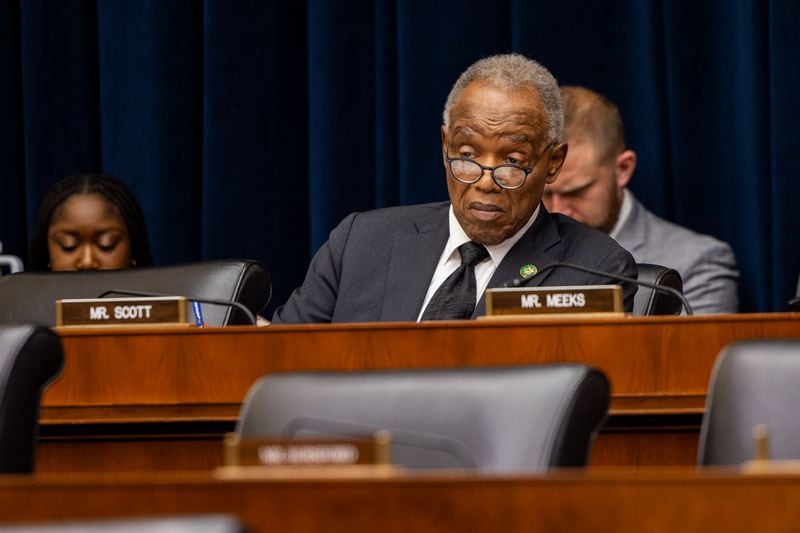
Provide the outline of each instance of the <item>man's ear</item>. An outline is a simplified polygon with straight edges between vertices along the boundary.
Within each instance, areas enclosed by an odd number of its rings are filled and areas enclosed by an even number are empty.
[[[617,156],[615,164],[616,176],[617,185],[620,189],[626,187],[632,176],[636,167],[637,161],[637,156],[633,150],[627,149]]]
[[[550,184],[555,182],[560,171],[567,156],[568,148],[568,143],[559,143],[551,150],[551,154],[548,161],[548,173],[545,179],[545,183]]]

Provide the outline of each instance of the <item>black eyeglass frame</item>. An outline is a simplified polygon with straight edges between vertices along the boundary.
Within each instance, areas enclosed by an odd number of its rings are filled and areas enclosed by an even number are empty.
[[[557,144],[555,140],[544,149],[532,166],[528,167],[522,167],[518,165],[508,164],[498,165],[494,167],[485,166],[472,159],[466,158],[453,158],[445,155],[445,160],[448,164],[451,176],[457,181],[467,185],[476,183],[481,180],[485,171],[490,171],[493,181],[500,187],[507,190],[513,190],[521,188],[525,183],[529,174],[532,173],[538,163],[548,150]],[[501,184],[496,177],[495,171],[500,168],[514,168],[524,171],[525,175],[520,184],[512,187]],[[481,173],[472,181],[465,180],[458,178],[453,170],[452,165],[453,161],[463,161],[475,164],[481,169]]]

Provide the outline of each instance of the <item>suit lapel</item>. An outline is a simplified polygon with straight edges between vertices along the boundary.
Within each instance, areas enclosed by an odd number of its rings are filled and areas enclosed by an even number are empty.
[[[440,256],[449,236],[448,214],[449,204],[444,204],[443,208],[414,222],[416,232],[397,232],[393,242],[380,320],[385,321],[416,321]]]
[[[536,221],[521,239],[510,250],[496,270],[489,283],[488,288],[500,287],[505,283],[520,277],[520,269],[527,264],[535,265],[540,272],[547,266],[560,260],[557,251],[561,237],[549,213],[542,206]],[[474,318],[485,314],[485,293],[480,299],[472,316]],[[531,286],[539,286],[552,271],[548,271],[536,276],[526,285]]]

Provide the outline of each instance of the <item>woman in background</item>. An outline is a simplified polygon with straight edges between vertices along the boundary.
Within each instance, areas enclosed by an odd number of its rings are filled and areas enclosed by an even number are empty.
[[[124,183],[108,174],[76,174],[56,183],[49,191],[39,210],[27,268],[31,271],[54,271],[128,268],[138,266],[151,266],[153,261],[142,210],[132,193]]]

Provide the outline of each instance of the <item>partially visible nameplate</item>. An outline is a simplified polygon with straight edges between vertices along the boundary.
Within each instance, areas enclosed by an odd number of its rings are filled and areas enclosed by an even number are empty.
[[[622,314],[624,310],[622,300],[622,288],[618,285],[594,285],[590,286],[536,287],[498,288],[487,289],[485,299],[487,316],[530,315],[592,313],[611,313]]]
[[[61,327],[68,326],[85,326],[178,324],[187,325],[187,301],[185,297],[169,296],[167,297],[103,298],[91,299],[65,299],[56,301],[56,325]]]
[[[351,479],[396,477],[399,471],[391,464],[390,437],[389,432],[380,430],[371,437],[297,437],[281,438],[241,437],[234,433],[226,434],[224,440],[224,466],[213,469],[213,475],[220,479]]]
[[[337,466],[375,464],[390,464],[389,438],[387,432],[379,432],[372,438],[351,438],[343,439],[321,438],[242,438],[233,433],[225,434],[225,465],[232,466],[260,465],[265,466]]]
[[[387,432],[379,432],[372,438],[242,438],[232,433],[225,435],[225,466],[340,466],[390,464],[390,439]]]

